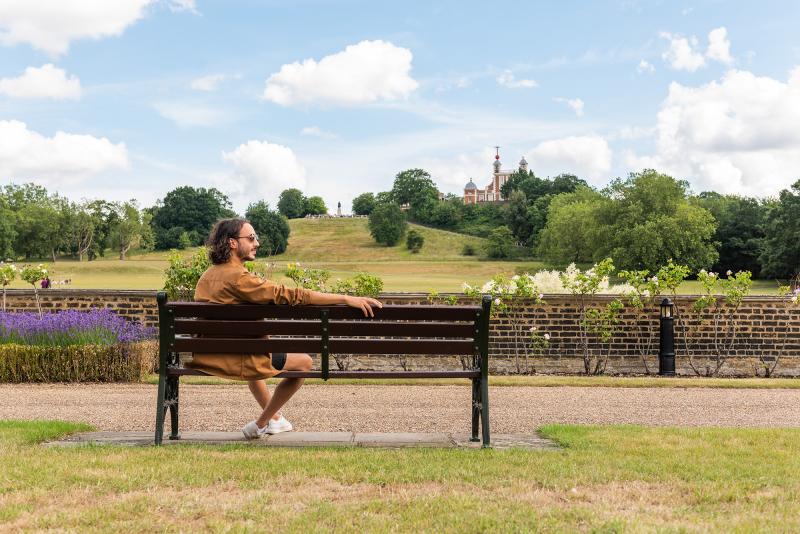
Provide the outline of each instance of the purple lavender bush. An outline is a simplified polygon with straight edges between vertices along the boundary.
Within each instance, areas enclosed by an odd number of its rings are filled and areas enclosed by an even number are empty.
[[[107,309],[93,309],[87,312],[69,310],[46,314],[41,319],[36,313],[10,313],[0,312],[0,344],[11,344],[45,346],[96,345],[111,345],[138,342],[153,338],[155,334],[155,329],[145,327],[137,322],[129,321]]]
[[[38,313],[0,313],[0,383],[51,382],[102,382],[117,381],[126,382],[139,381],[154,369],[157,361],[157,343],[154,339],[155,329],[145,327],[138,323],[129,321],[107,309],[95,309],[87,312],[69,310],[47,314],[40,318]]]

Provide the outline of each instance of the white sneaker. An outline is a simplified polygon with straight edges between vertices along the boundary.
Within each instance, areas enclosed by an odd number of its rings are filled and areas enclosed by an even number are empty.
[[[268,434],[276,434],[278,433],[292,431],[294,426],[290,423],[282,414],[278,420],[272,419],[270,420],[268,426],[262,431]],[[259,433],[263,430],[259,428]]]
[[[257,439],[264,436],[268,432],[268,427],[259,428],[255,420],[248,422],[243,428],[242,431],[246,439]]]

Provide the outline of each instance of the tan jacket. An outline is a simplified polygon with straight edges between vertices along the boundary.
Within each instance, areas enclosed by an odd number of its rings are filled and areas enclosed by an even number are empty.
[[[230,263],[219,265],[213,265],[200,277],[195,290],[195,301],[222,304],[241,304],[245,303],[302,305],[309,303],[310,291],[300,288],[290,288],[258,277],[250,273],[242,266]],[[187,362],[186,366],[200,370],[219,377],[242,380],[254,380],[272,377],[281,372],[272,367],[270,354],[211,354],[195,353],[191,362]]]

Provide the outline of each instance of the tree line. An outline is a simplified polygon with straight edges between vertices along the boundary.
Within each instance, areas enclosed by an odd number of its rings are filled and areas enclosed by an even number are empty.
[[[203,244],[213,225],[218,219],[237,216],[227,196],[214,188],[179,187],[171,191],[153,206],[141,209],[135,200],[124,202],[111,202],[104,200],[71,201],[38,185],[29,183],[21,185],[11,184],[0,189],[0,259],[10,260],[48,258],[55,262],[60,257],[94,260],[110,251],[124,261],[130,249],[155,250],[183,249]],[[286,250],[290,231],[286,216],[271,208],[265,201],[250,203],[244,215],[254,226],[260,241],[259,256],[278,254]]]
[[[353,201],[353,213],[370,216],[370,229],[377,242],[392,246],[402,238],[407,220],[429,226],[488,238],[486,255],[494,258],[537,257],[554,266],[562,267],[573,262],[593,263],[612,256],[619,267],[626,270],[655,269],[673,259],[689,266],[692,270],[709,269],[716,271],[751,271],[754,276],[786,279],[798,276],[800,268],[800,180],[774,198],[763,199],[712,192],[692,193],[688,182],[650,169],[613,180],[606,188],[591,188],[586,181],[570,174],[562,174],[552,178],[538,177],[531,171],[519,171],[511,175],[501,190],[504,201],[465,204],[460,196],[446,195],[442,200],[431,175],[422,169],[408,169],[397,174],[391,191],[359,194]]]
[[[516,171],[500,189],[505,201],[464,204],[460,195],[441,196],[430,174],[422,169],[408,169],[396,174],[391,191],[361,193],[351,203],[355,215],[370,215],[369,228],[376,241],[392,247],[406,235],[407,221],[442,229],[488,238],[486,255],[493,258],[537,257],[556,267],[575,262],[592,263],[611,256],[622,270],[650,269],[674,259],[694,269],[749,271],[755,276],[787,279],[799,275],[800,261],[800,180],[774,198],[760,199],[712,192],[692,193],[687,182],[650,169],[615,180],[603,189],[591,188],[586,181],[568,173],[545,179],[529,171]],[[83,200],[77,203],[35,184],[7,185],[0,189],[0,259],[56,258],[63,256],[93,260],[109,251],[123,259],[131,248],[165,250],[200,246],[216,220],[236,215],[227,196],[215,188],[177,187],[150,207],[141,209],[135,201]],[[295,188],[283,190],[274,211],[265,200],[251,203],[243,215],[251,221],[261,240],[260,257],[285,252],[290,231],[287,219],[327,213],[324,201],[318,196],[307,197]],[[417,252],[423,245],[418,233],[407,239],[408,248]]]

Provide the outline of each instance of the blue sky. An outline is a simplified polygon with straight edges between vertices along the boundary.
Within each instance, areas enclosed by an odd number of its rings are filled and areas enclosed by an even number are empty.
[[[146,207],[178,185],[214,186],[226,193],[240,212],[252,201],[264,199],[274,205],[282,188],[299,186],[307,195],[321,195],[332,210],[340,200],[346,213],[357,193],[388,190],[397,171],[418,166],[429,171],[442,192],[460,193],[470,177],[480,186],[487,184],[495,145],[499,145],[504,168],[512,168],[524,155],[539,176],[573,172],[597,186],[649,166],[689,181],[696,192],[708,190],[749,195],[774,195],[800,177],[800,4],[793,2],[651,2],[628,0],[581,2],[431,2],[107,0],[5,0],[0,7],[0,183],[34,181],[71,198],[136,199]]]

